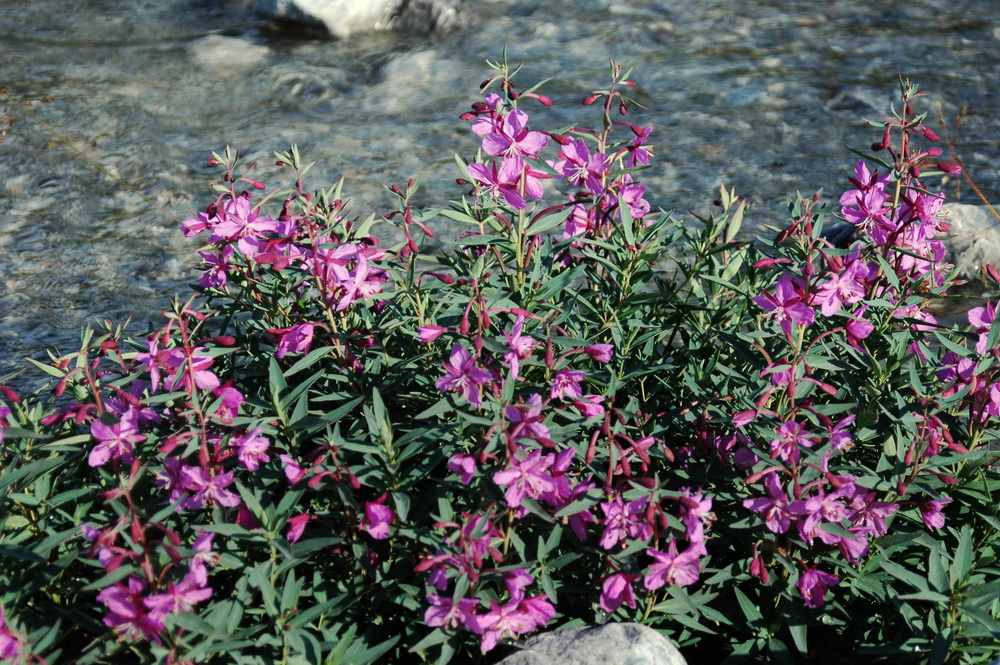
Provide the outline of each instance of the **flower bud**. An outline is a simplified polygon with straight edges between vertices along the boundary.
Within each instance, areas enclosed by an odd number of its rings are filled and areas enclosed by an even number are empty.
[[[589,106],[589,105],[593,104],[596,100],[600,98],[600,95],[592,95],[587,97],[583,101],[583,105]]]
[[[939,169],[951,175],[957,175],[961,174],[962,170],[960,166],[956,163],[952,162],[940,162],[936,164]]]

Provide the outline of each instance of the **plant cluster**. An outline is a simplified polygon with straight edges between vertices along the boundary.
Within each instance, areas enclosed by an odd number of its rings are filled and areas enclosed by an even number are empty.
[[[901,80],[901,107],[856,169],[837,211],[858,233],[851,247],[836,248],[822,236],[827,213],[818,196],[793,200],[790,225],[752,243],[741,234],[747,204],[723,186],[716,214],[687,222],[651,206],[638,176],[652,162],[651,128],[629,123],[631,74],[612,62],[610,85],[583,100],[601,110],[600,126],[539,129],[528,115],[554,103],[536,86],[522,91],[505,61],[481,87],[489,92],[462,117],[482,142],[473,162],[458,161],[467,195],[443,209],[418,210],[410,204],[417,185],[392,186],[399,208],[387,216],[354,217],[337,186],[312,193],[297,149],[276,155],[294,174],[294,187],[269,193],[228,149],[210,159],[224,174],[213,203],[183,224],[184,235],[203,239],[204,272],[192,298],[175,302],[161,327],[136,341],[110,323],[101,335],[86,329],[80,351],[34,365],[51,380],[28,396],[0,387],[0,663],[371,663],[494,659],[498,646],[540,629],[608,621],[638,621],[663,631],[687,653],[732,662],[764,655],[784,664],[815,657],[817,643],[834,638],[876,660],[970,663],[985,661],[1000,642],[996,424],[1000,411],[1000,329],[992,303],[968,311],[968,326],[938,322],[933,310],[957,281],[943,260],[941,202],[926,180],[958,167],[938,160],[935,135],[915,111],[917,87]],[[465,230],[453,239],[433,230],[444,220]]]

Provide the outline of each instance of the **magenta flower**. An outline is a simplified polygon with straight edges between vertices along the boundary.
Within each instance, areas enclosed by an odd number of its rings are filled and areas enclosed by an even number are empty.
[[[806,517],[797,523],[797,527],[803,539],[811,545],[816,535],[826,544],[833,545],[841,541],[841,537],[818,528],[823,521],[839,525],[844,520],[848,517],[848,511],[842,500],[848,494],[853,490],[852,486],[847,485],[827,495],[821,488],[816,495],[806,499],[800,499],[792,502],[789,506],[789,510],[794,514]]]
[[[509,351],[504,354],[504,359],[510,367],[512,371],[512,377],[516,379],[519,375],[519,361],[528,358],[539,343],[529,336],[521,334],[523,329],[525,318],[523,315],[518,315],[511,333],[503,332],[506,339]]]
[[[819,287],[814,297],[813,304],[820,304],[823,315],[827,317],[833,316],[844,305],[854,304],[864,298],[865,292],[865,286],[864,282],[870,270],[860,259],[850,263],[844,270],[838,273],[830,273],[830,279]]]
[[[821,606],[824,602],[826,593],[830,587],[839,584],[839,579],[835,576],[813,568],[808,568],[800,577],[795,586],[798,588],[803,599],[808,607],[813,608]]]
[[[667,553],[650,548],[646,553],[656,561],[649,566],[649,570],[644,579],[644,586],[649,590],[655,590],[667,584],[685,586],[695,583],[698,579],[700,571],[700,555],[691,548],[679,554],[677,552],[676,539],[670,541]]]
[[[257,256],[256,247],[251,241],[257,240],[269,233],[287,234],[291,230],[288,224],[266,217],[260,217],[259,208],[253,208],[248,197],[240,196],[224,202],[218,211],[218,217],[212,228],[213,233],[209,242],[231,241],[236,240],[238,247],[243,254],[249,257]]]
[[[158,644],[162,643],[159,634],[165,630],[164,626],[147,611],[142,593],[146,586],[144,581],[129,577],[127,587],[120,582],[101,591],[96,598],[108,608],[108,613],[104,619],[104,623],[113,629],[122,639],[150,639]]]
[[[210,287],[221,289],[226,285],[228,272],[232,267],[229,263],[233,253],[233,246],[227,245],[217,252],[211,252],[201,251],[199,254],[205,262],[209,266],[202,275],[199,281],[199,285],[203,287]]]
[[[577,370],[562,370],[552,379],[551,396],[552,399],[580,398],[583,394],[581,383],[586,377],[586,372]]]
[[[297,483],[305,477],[306,472],[296,460],[290,456],[282,454],[279,458],[283,465],[286,478],[289,483],[293,485]]]
[[[520,596],[516,596],[502,606],[490,600],[491,607],[488,612],[478,617],[478,627],[482,635],[481,646],[484,653],[493,649],[502,637],[514,638],[533,631],[549,622],[555,616],[555,609],[547,600],[546,596],[542,595],[526,600]]]
[[[600,395],[589,394],[583,395],[578,399],[573,401],[573,406],[583,415],[588,418],[592,418],[601,415],[605,414],[605,409],[602,404],[604,397]]]
[[[498,485],[507,487],[505,497],[508,507],[513,508],[520,507],[526,495],[537,499],[549,492],[555,490],[556,486],[549,470],[554,461],[554,455],[548,455],[542,459],[540,450],[536,450],[524,459],[515,459],[508,469],[495,473],[492,480]]]
[[[629,213],[633,219],[643,219],[650,211],[650,203],[644,199],[645,189],[644,185],[634,182],[631,176],[627,174],[620,179],[621,186],[620,197],[622,202],[627,206]]]
[[[455,604],[452,599],[433,594],[429,594],[425,596],[430,605],[425,612],[424,619],[426,626],[433,627],[456,628],[461,625],[478,634],[482,632],[475,611],[479,604],[476,599],[462,598]]]
[[[553,168],[573,186],[585,186],[591,194],[600,195],[604,189],[602,181],[610,169],[610,161],[607,155],[600,153],[590,154],[588,146],[583,139],[578,139],[573,143],[562,147],[557,155],[560,159],[552,164]]]
[[[599,505],[605,516],[604,523],[605,529],[600,542],[601,547],[608,550],[612,549],[620,541],[623,549],[626,545],[629,538],[644,541],[648,540],[652,534],[652,528],[645,518],[645,514],[648,503],[648,497],[643,497],[624,503],[620,495],[616,494],[612,502],[603,502]]]
[[[472,163],[467,166],[468,175],[475,181],[486,187],[487,191],[496,198],[502,197],[510,207],[516,210],[524,210],[527,206],[525,198],[520,191],[522,176],[525,172],[525,165],[521,157],[508,157],[503,159],[499,169],[495,161],[488,164]],[[526,178],[524,193],[535,198],[541,198],[543,192],[538,181],[538,187],[534,186],[529,190]]]
[[[309,521],[316,518],[316,515],[305,514],[301,514],[288,519],[288,523],[289,527],[286,536],[287,540],[293,544],[300,540]]]
[[[606,613],[612,613],[624,604],[631,608],[637,607],[632,584],[639,579],[638,575],[622,573],[616,573],[605,578],[602,584],[602,592],[600,598],[600,606]]]
[[[458,392],[464,396],[471,405],[478,408],[482,408],[482,390],[493,378],[492,373],[477,366],[469,351],[458,344],[454,344],[450,356],[449,363],[445,365],[446,375],[437,379],[435,384],[438,389],[447,392]]]
[[[238,449],[238,457],[243,466],[254,473],[259,469],[261,462],[267,462],[271,458],[265,453],[270,445],[269,439],[262,435],[262,428],[258,426],[249,432],[233,438],[229,444]]]
[[[793,322],[799,325],[807,326],[812,324],[815,319],[815,311],[805,303],[802,292],[804,285],[800,278],[793,278],[789,273],[783,273],[776,285],[774,295],[765,290],[760,296],[755,296],[752,300],[768,313],[772,319],[778,322],[786,336],[791,336],[791,326]]]
[[[494,156],[517,156],[535,158],[547,146],[548,138],[540,132],[527,130],[528,114],[519,110],[514,110],[505,116],[500,116],[494,125],[493,131],[484,137],[482,145],[485,152]]]
[[[220,382],[217,376],[208,369],[214,362],[212,357],[198,354],[202,347],[193,349],[190,359],[188,358],[184,349],[180,348],[171,350],[167,355],[166,364],[170,370],[171,376],[166,385],[168,390],[175,390],[182,384],[187,390],[192,390],[191,381],[193,376],[194,386],[202,390],[212,390],[220,386]]]
[[[535,441],[544,446],[553,447],[554,443],[551,438],[548,428],[544,423],[542,412],[541,396],[536,393],[530,396],[527,403],[508,406],[504,410],[504,415],[513,425],[508,432],[509,441],[516,443],[522,439],[527,439]]]
[[[314,334],[315,323],[303,323],[288,328],[280,329],[270,329],[268,332],[280,335],[275,355],[276,359],[282,359],[289,353],[297,354],[302,353],[307,353],[311,346]]]
[[[418,331],[419,338],[422,343],[428,343],[433,341],[439,337],[445,332],[447,331],[447,328],[435,325],[427,325],[419,328]]]
[[[20,636],[16,633],[7,625],[4,614],[3,607],[0,605],[0,659],[5,659],[15,661],[19,658],[23,644]]]
[[[945,522],[945,518],[942,512],[943,508],[953,500],[949,496],[942,499],[931,499],[919,504],[919,508],[923,521],[928,528],[936,530],[944,527]]]
[[[91,451],[88,457],[88,464],[92,467],[101,466],[113,459],[120,459],[127,463],[132,462],[132,452],[134,444],[144,441],[147,437],[138,433],[138,411],[130,408],[124,413],[119,422],[113,425],[108,425],[98,419],[91,424],[91,434],[99,443]]]
[[[211,598],[212,590],[197,581],[190,573],[176,586],[172,581],[168,581],[168,587],[166,593],[149,596],[142,601],[148,610],[150,618],[161,623],[168,615],[191,611],[195,604]]]
[[[456,454],[450,458],[446,468],[459,476],[463,485],[468,485],[475,473],[477,465],[474,457],[466,455]]]
[[[811,448],[814,444],[812,434],[795,421],[788,421],[781,424],[775,432],[780,436],[770,442],[771,456],[793,464],[798,463],[801,447]]]
[[[239,415],[239,411],[244,401],[244,396],[239,391],[232,387],[228,384],[216,389],[212,393],[217,397],[222,399],[216,411],[213,415],[224,423],[231,423],[233,418]]]
[[[632,130],[635,135],[631,145],[626,148],[628,152],[625,164],[627,168],[633,168],[640,164],[648,167],[650,159],[650,154],[649,149],[644,146],[653,128],[651,125],[643,128],[632,126]]]
[[[610,362],[613,356],[613,344],[592,344],[584,348],[584,352],[589,356],[598,362],[602,363],[606,363]]]
[[[382,504],[387,499],[384,493],[380,498],[373,502],[366,502],[365,509],[365,514],[361,522],[362,527],[374,540],[383,540],[389,538],[389,526],[396,519],[396,515],[392,509]]]
[[[969,323],[973,328],[973,332],[979,335],[976,347],[977,353],[984,356],[988,350],[987,345],[989,332],[996,318],[996,307],[994,303],[990,302],[984,307],[977,307],[970,309],[967,316]]]
[[[234,472],[230,471],[219,473],[211,477],[207,476],[205,470],[200,467],[186,466],[181,471],[185,484],[185,489],[195,493],[184,500],[181,506],[184,510],[197,510],[207,503],[227,507],[235,507],[241,504],[240,496],[225,488],[231,485],[234,479]]]

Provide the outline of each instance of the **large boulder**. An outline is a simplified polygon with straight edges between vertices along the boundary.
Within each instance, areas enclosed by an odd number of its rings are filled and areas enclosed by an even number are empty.
[[[963,275],[969,277],[979,274],[981,265],[989,264],[1000,267],[1000,218],[994,215],[987,206],[952,203],[944,203],[939,217],[952,225],[944,235],[943,240],[948,252],[948,260],[957,266]]]
[[[265,23],[265,27],[278,32],[295,32],[344,39],[352,34],[391,29],[425,32],[452,27],[458,22],[458,0],[259,0],[254,11]]]
[[[602,626],[571,628],[559,631],[540,634],[516,645],[520,650],[500,661],[499,665],[686,665],[686,661],[672,644],[653,629],[634,623],[610,623]]]

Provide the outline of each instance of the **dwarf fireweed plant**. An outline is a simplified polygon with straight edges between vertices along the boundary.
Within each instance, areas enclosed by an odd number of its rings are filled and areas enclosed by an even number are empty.
[[[319,192],[305,188],[306,166],[295,148],[276,157],[293,175],[293,187],[269,192],[229,149],[210,160],[223,174],[216,198],[181,229],[203,243],[204,270],[190,298],[173,303],[160,328],[130,340],[119,325],[84,331],[80,351],[34,364],[49,380],[29,395],[4,388],[0,417],[0,663],[256,663],[493,662],[517,639],[543,629],[616,621],[639,621],[664,632],[694,661],[816,662],[836,644],[873,662],[984,663],[1000,642],[996,425],[1000,410],[1000,328],[993,303],[968,310],[967,323],[942,324],[934,313],[956,281],[945,260],[935,176],[952,171],[915,106],[921,93],[904,79],[898,108],[830,211],[816,195],[791,202],[791,222],[754,241],[741,234],[747,204],[723,186],[716,214],[685,220],[651,207],[640,174],[654,160],[654,129],[629,123],[631,74],[612,62],[610,85],[584,99],[599,114],[598,128],[545,126],[548,96],[515,84],[516,69],[499,62],[463,121],[481,141],[477,155],[458,162],[464,196],[445,207],[421,210],[410,205],[417,185],[392,186],[398,210],[361,219],[349,211],[339,185]],[[856,227],[856,242],[834,248],[821,233],[832,213]]]

